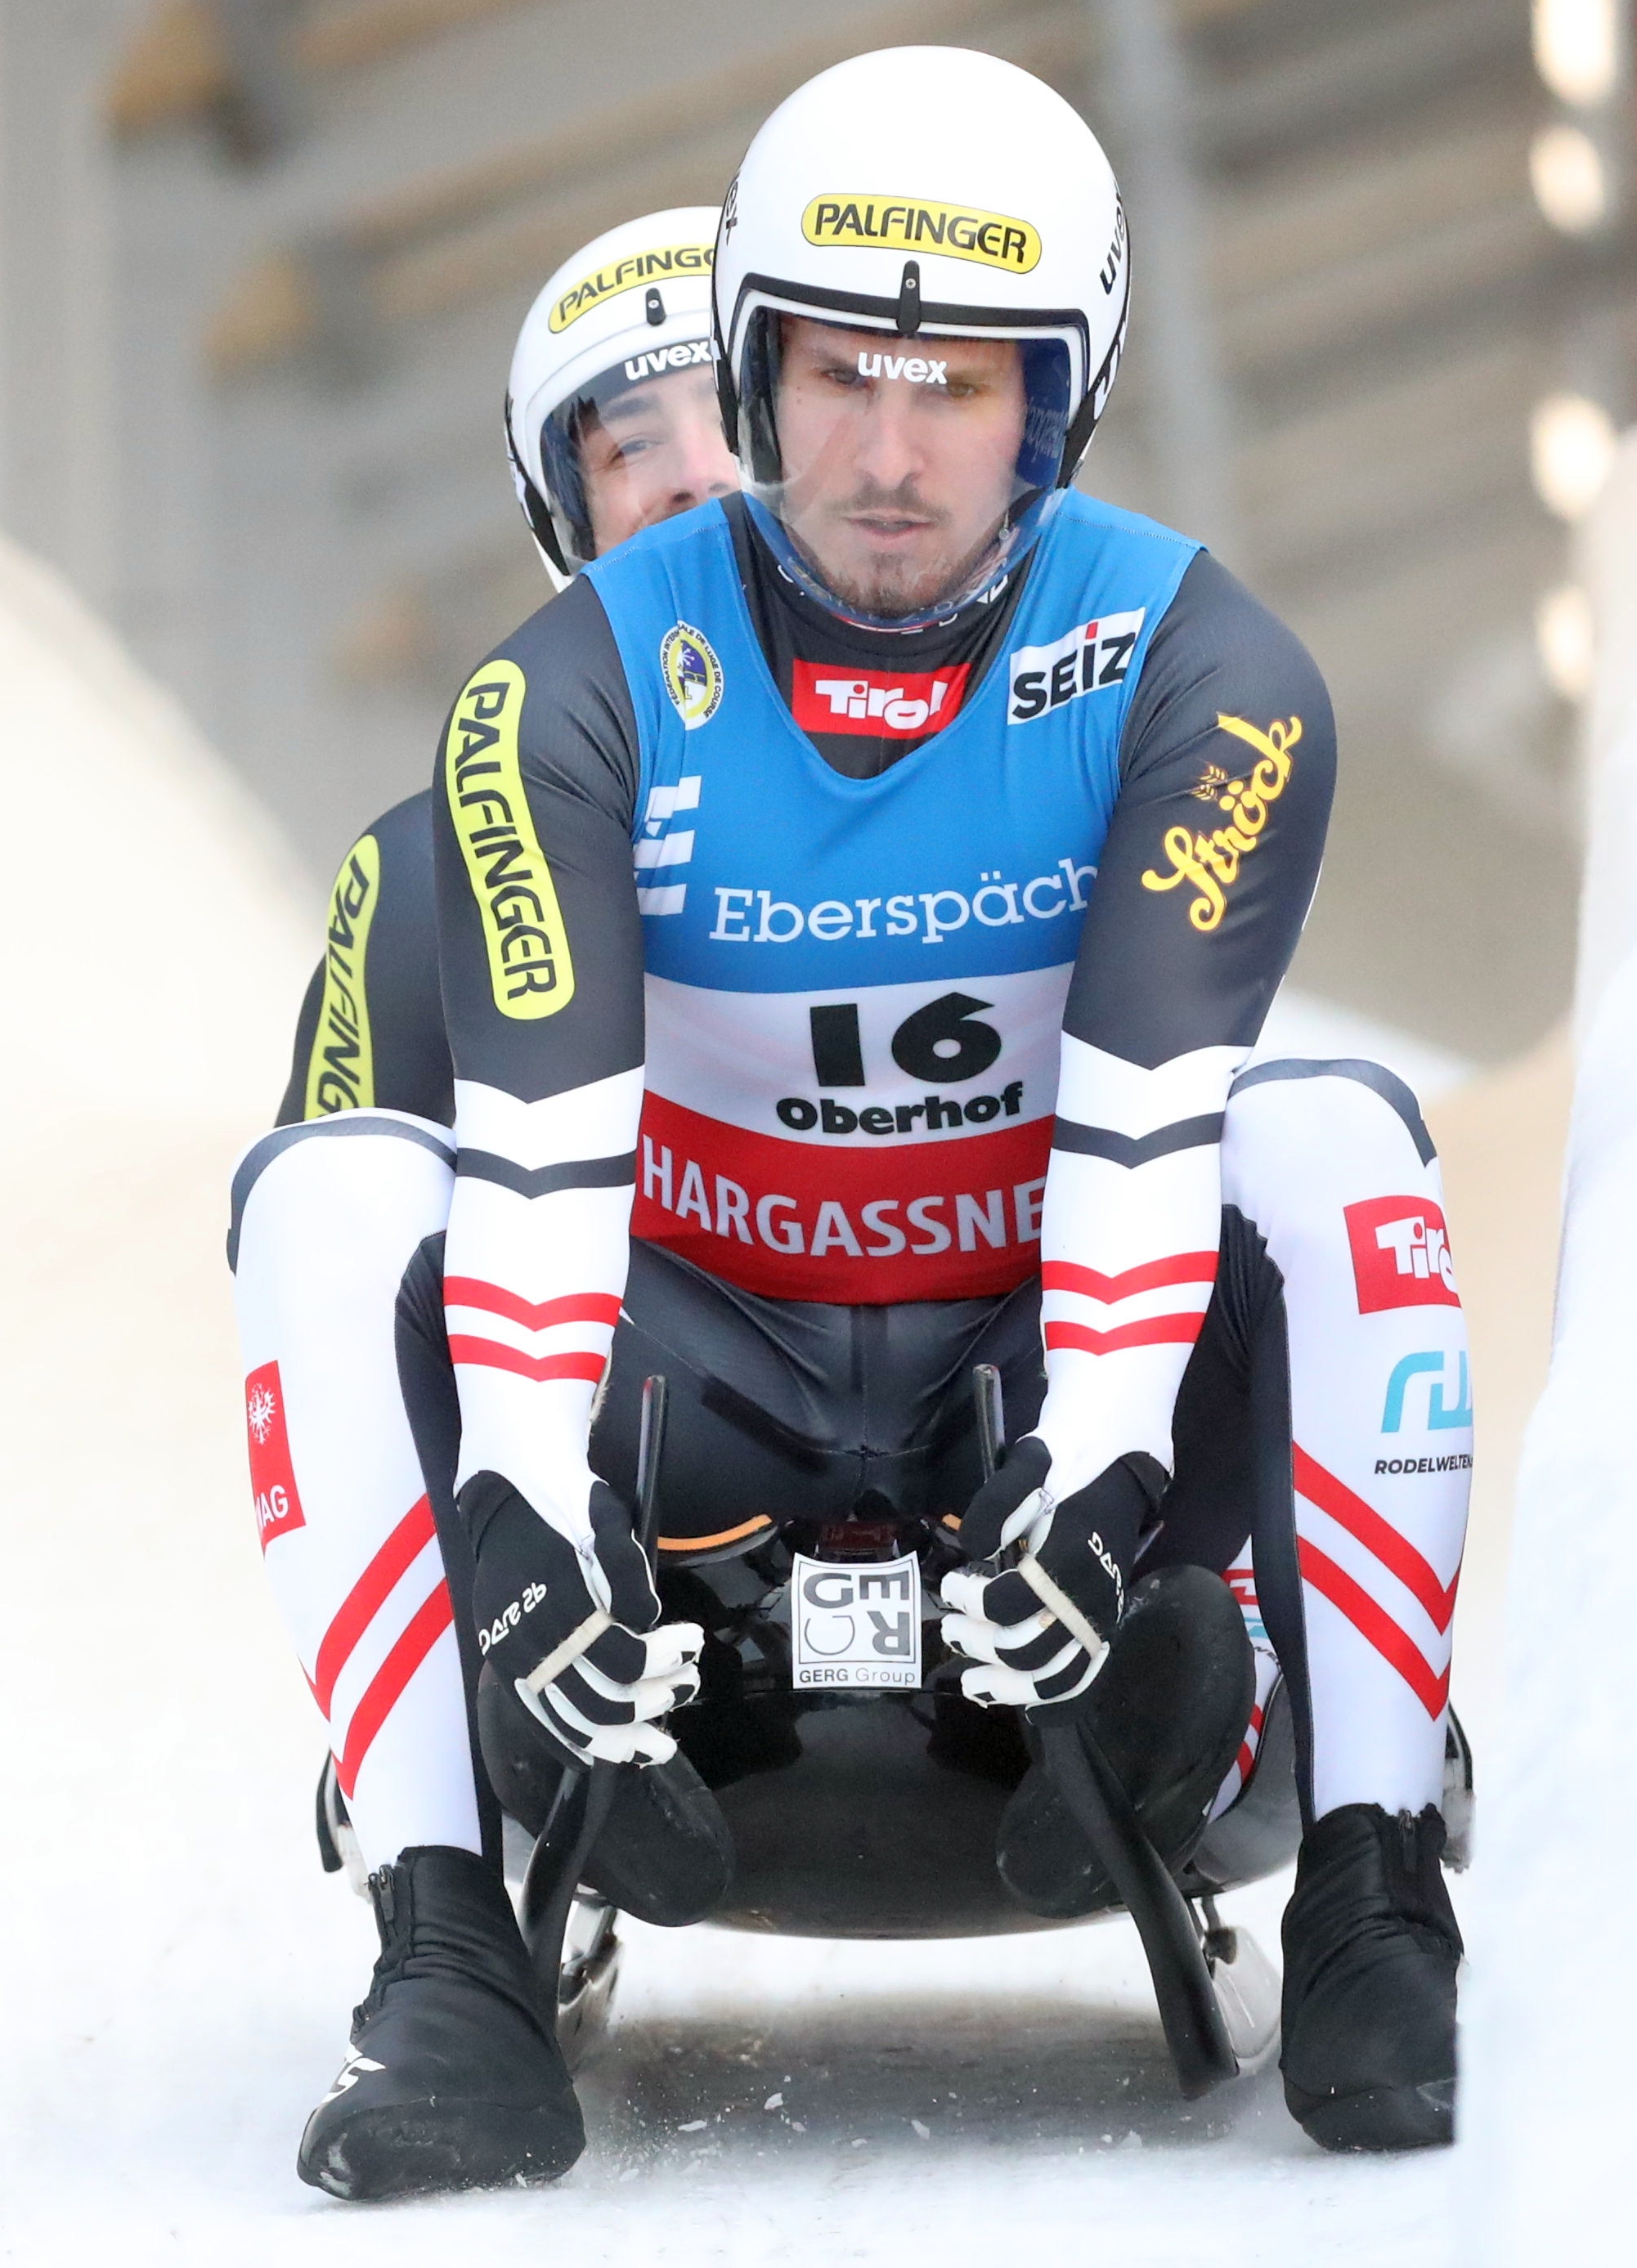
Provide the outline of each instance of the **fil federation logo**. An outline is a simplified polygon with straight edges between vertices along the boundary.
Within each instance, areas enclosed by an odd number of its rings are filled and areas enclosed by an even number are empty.
[[[711,721],[720,705],[724,682],[721,666],[710,644],[702,632],[680,621],[665,634],[660,648],[660,672],[667,693],[687,731],[692,731]]]

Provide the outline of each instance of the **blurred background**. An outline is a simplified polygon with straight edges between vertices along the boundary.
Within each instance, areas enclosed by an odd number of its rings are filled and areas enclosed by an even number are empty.
[[[1630,401],[1637,289],[1632,258],[1630,10],[1622,0],[0,0],[0,528],[59,569],[188,710],[286,832],[318,890],[354,829],[426,778],[445,704],[477,656],[547,595],[512,497],[499,435],[503,383],[519,320],[551,268],[589,235],[645,208],[716,197],[771,105],[824,64],[874,45],[933,40],[990,48],[1043,75],[1080,107],[1111,149],[1132,210],[1137,266],[1131,357],[1083,477],[1090,489],[1201,534],[1307,639],[1330,679],[1343,724],[1344,785],[1329,867],[1295,977],[1302,988],[1481,1064],[1515,1054],[1558,1018],[1570,990],[1576,875],[1575,710],[1590,674],[1589,615],[1570,570],[1569,526],[1594,501]]]

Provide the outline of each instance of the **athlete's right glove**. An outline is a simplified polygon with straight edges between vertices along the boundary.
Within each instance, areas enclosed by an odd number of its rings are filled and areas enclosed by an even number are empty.
[[[664,1624],[648,1565],[623,1503],[603,1483],[593,1483],[589,1498],[590,1534],[579,1547],[540,1515],[512,1486],[493,1472],[481,1472],[462,1486],[459,1500],[476,1552],[474,1607],[479,1646],[496,1674],[514,1690],[564,1758],[579,1766],[595,1761],[647,1764],[669,1760],[677,1744],[661,1722],[669,1711],[697,1692],[703,1631],[693,1623]]]

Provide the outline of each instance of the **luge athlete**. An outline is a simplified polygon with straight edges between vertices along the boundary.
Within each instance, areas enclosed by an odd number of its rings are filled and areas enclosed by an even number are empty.
[[[1069,488],[1107,397],[1123,336],[1131,258],[1112,176],[1084,123],[1026,73],[962,51],[906,48],[845,63],[793,97],[758,135],[726,204],[714,278],[719,385],[748,493],[658,527],[597,563],[475,674],[454,708],[435,794],[442,983],[455,1084],[455,1173],[442,1282],[462,1427],[455,1482],[487,1665],[558,1757],[663,1761],[701,1638],[661,1612],[630,1529],[637,1384],[657,1368],[674,1389],[663,1515],[672,1550],[748,1549],[779,1511],[955,1519],[977,1566],[944,1586],[972,1697],[1033,1712],[1073,1708],[1094,1683],[1134,1573],[1183,1561],[1227,1570],[1251,1543],[1263,1609],[1296,1703],[1307,1834],[1287,1929],[1285,2077],[1292,2110],[1330,2146],[1408,2146],[1449,2132],[1456,1932],[1438,1867],[1449,1623],[1464,1511],[1464,1351],[1430,1143],[1402,1085],[1370,1065],[1245,1065],[1313,893],[1331,795],[1334,738],[1324,688],[1297,643],[1193,542]],[[414,2009],[413,1929],[383,1951],[391,1986],[359,2019],[349,2083],[309,2128],[308,2161],[343,2194],[427,2183],[429,2120],[456,2154],[502,2073],[535,2116],[521,2169],[568,2161],[579,2140],[557,2072],[483,2032],[498,1954],[467,1962],[465,2057],[432,2115]],[[975,1360],[999,1367],[1016,1447],[982,1488],[965,1388]],[[1033,1845],[999,1854],[1014,1883],[1051,1909],[1051,1806],[1023,1807]],[[1394,1388],[1427,1372],[1393,1424],[1445,1428],[1437,1458],[1381,1455]],[[381,1874],[399,1911],[449,1854],[414,1847]],[[444,1203],[449,1167],[406,1127],[400,1172]]]

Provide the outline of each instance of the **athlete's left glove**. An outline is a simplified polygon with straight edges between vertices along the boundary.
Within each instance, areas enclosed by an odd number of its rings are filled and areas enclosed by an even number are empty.
[[[960,1541],[971,1559],[985,1564],[946,1576],[940,1594],[951,1609],[940,1624],[944,1642],[977,1665],[962,1673],[962,1691],[978,1703],[1033,1707],[1073,1704],[1088,1690],[1103,1664],[1110,1639],[1124,1615],[1125,1581],[1164,1476],[1147,1456],[1119,1460],[1061,1505],[1049,1492],[1050,1452],[1038,1436],[1027,1436],[1014,1447],[1005,1463],[978,1491],[962,1522]],[[1013,1565],[1000,1556],[1015,1544],[1022,1547]]]
[[[660,1609],[647,1563],[623,1504],[604,1483],[594,1482],[589,1493],[589,1535],[578,1546],[539,1514],[511,1484],[492,1472],[481,1472],[461,1487],[459,1502],[475,1547],[474,1609],[480,1648],[499,1678],[511,1686],[564,1758],[580,1767],[595,1761],[647,1764],[668,1761],[677,1744],[661,1722],[669,1711],[697,1692],[703,1631],[693,1623],[660,1624]]]

